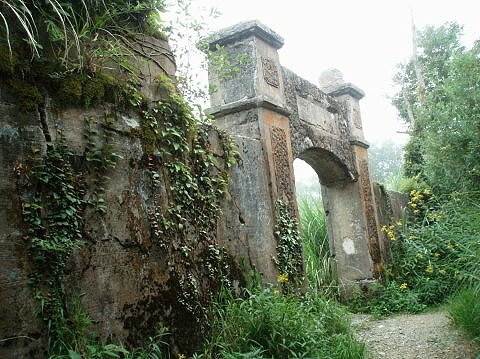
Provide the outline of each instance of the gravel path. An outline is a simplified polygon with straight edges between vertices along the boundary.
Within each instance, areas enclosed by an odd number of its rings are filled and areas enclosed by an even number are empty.
[[[401,315],[380,320],[375,320],[369,315],[354,315],[353,322],[355,326],[358,339],[366,343],[369,353],[369,359],[441,359],[480,359],[479,350],[472,341],[466,339],[456,330],[450,324],[449,320],[444,312],[431,313],[412,315]]]

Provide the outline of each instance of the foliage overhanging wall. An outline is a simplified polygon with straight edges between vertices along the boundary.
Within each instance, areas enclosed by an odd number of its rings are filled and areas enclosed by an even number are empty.
[[[152,33],[152,12],[160,3],[155,1],[71,2],[49,8],[18,0],[11,6],[1,1],[0,11],[8,20],[0,39],[0,149],[0,209],[0,257],[4,258],[0,274],[4,289],[1,294],[0,357],[36,357],[61,352],[62,341],[75,341],[76,309],[78,302],[92,319],[99,339],[113,338],[137,346],[167,327],[177,344],[185,348],[194,347],[199,339],[196,332],[205,316],[205,303],[221,285],[229,285],[230,257],[218,244],[216,237],[216,221],[220,211],[220,200],[227,190],[229,166],[235,161],[232,143],[224,133],[195,118],[188,106],[177,93],[171,79],[175,72],[175,65],[167,43],[160,33]],[[86,5],[98,7],[98,18],[85,11]],[[14,12],[24,6],[24,23]],[[33,24],[37,16],[46,21]],[[18,40],[31,35],[30,42]]]

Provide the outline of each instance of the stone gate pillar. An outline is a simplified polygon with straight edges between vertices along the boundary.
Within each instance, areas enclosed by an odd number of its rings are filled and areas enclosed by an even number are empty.
[[[353,84],[344,82],[342,74],[339,70],[334,69],[323,72],[319,79],[319,84],[321,89],[328,94],[344,105],[354,160],[358,175],[358,188],[363,218],[366,228],[366,233],[369,253],[374,267],[374,277],[379,278],[381,273],[382,267],[385,260],[381,255],[385,253],[378,231],[378,218],[374,195],[373,182],[369,170],[368,154],[367,151],[369,144],[365,141],[361,118],[359,100],[364,97],[364,92]]]
[[[272,260],[276,253],[276,242],[274,236],[276,200],[281,200],[289,206],[292,216],[297,216],[293,171],[293,165],[288,114],[285,108],[284,84],[277,51],[283,44],[283,38],[257,21],[250,21],[233,26],[215,34],[209,41],[210,50],[225,54],[234,67],[226,72],[222,69],[211,65],[209,69],[209,84],[216,90],[211,96],[212,107],[209,111],[215,118],[217,126],[227,130],[237,143],[240,154],[239,164],[233,168],[230,195],[225,205],[224,216],[220,220],[218,238],[222,238],[226,246],[246,261],[246,265],[259,271],[267,281],[275,281],[278,273]]]

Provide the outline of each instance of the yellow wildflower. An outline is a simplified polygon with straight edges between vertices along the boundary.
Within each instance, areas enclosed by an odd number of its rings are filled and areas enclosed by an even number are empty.
[[[441,269],[440,268],[439,273],[444,274],[446,273],[446,270],[445,269]]]
[[[416,256],[416,258],[422,259],[423,258],[423,254],[419,253],[417,253]]]
[[[427,195],[432,193],[433,192],[429,189],[425,189],[424,188],[423,193]]]
[[[273,291],[273,294],[278,295],[280,294],[280,291],[276,289],[276,290]]]
[[[415,203],[411,203],[411,207],[414,208],[418,207],[417,206],[417,204]]]
[[[414,214],[416,214],[420,213],[420,210],[416,209],[412,212],[414,212]]]
[[[381,227],[381,231],[386,232],[387,230],[387,226],[385,225]]]
[[[396,224],[397,226],[401,226],[402,224],[402,222],[401,221],[397,221]]]
[[[284,283],[288,282],[288,274],[284,273],[286,274],[280,274],[277,279],[278,282],[280,283]]]
[[[432,265],[430,265],[432,264],[428,265],[425,271],[428,273],[433,273],[434,270]]]
[[[178,357],[178,359],[186,359],[186,355],[184,354],[179,354]]]
[[[448,249],[452,249],[455,247],[450,243],[448,243],[446,247]]]
[[[403,283],[400,285],[400,289],[404,290],[407,289],[408,285],[407,283]]]
[[[417,237],[413,235],[411,235],[407,238],[412,239],[416,239]]]
[[[434,255],[434,256],[438,258],[439,256],[440,258],[440,253],[439,252],[435,252]]]

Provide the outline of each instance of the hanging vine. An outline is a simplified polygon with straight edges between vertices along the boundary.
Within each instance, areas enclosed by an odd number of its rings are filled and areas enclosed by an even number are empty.
[[[178,302],[198,320],[205,315],[204,304],[219,285],[229,285],[228,275],[229,267],[225,252],[216,243],[216,222],[221,211],[220,200],[226,192],[229,179],[228,169],[235,161],[236,152],[233,147],[233,143],[224,132],[216,130],[221,138],[220,155],[216,155],[209,141],[209,134],[215,129],[208,123],[200,123],[193,115],[187,103],[178,94],[171,94],[170,98],[151,109],[143,112],[142,137],[153,188],[157,188],[163,185],[162,178],[167,185],[166,198],[154,197],[154,205],[150,215],[150,222],[152,226],[152,237],[158,241],[158,245],[170,254],[170,269],[178,287]],[[209,281],[208,286],[203,283],[205,279]]]
[[[276,246],[277,256],[272,258],[280,273],[278,280],[285,293],[299,286],[303,280],[303,270],[302,247],[300,233],[294,216],[291,215],[291,211],[288,205],[281,200],[277,200],[276,205],[276,216],[275,235],[277,242],[277,248]]]
[[[48,350],[53,352],[58,342],[67,338],[68,327],[65,315],[65,299],[61,284],[61,280],[74,250],[82,245],[83,241],[82,232],[82,214],[85,202],[83,200],[84,188],[77,180],[70,161],[72,155],[62,140],[57,147],[49,146],[45,157],[36,160],[28,176],[29,183],[27,188],[30,196],[23,201],[23,217],[26,229],[26,237],[33,267],[30,278],[35,297],[39,302],[39,316],[47,324],[48,332]]]

